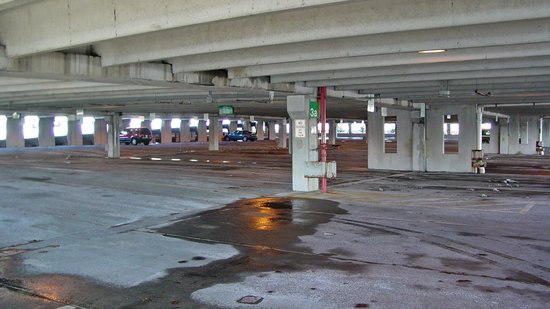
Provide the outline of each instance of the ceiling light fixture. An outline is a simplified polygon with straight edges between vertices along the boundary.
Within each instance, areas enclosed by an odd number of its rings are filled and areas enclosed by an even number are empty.
[[[417,52],[420,54],[425,54],[442,53],[448,51],[444,49],[433,49],[431,50],[422,50]]]

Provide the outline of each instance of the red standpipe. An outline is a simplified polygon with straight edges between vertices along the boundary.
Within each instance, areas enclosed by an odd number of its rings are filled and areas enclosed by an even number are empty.
[[[321,133],[321,147],[320,162],[327,162],[327,155],[326,132],[326,87],[320,87],[320,111]],[[325,193],[327,192],[327,180],[326,175],[321,178],[321,182],[322,192]]]

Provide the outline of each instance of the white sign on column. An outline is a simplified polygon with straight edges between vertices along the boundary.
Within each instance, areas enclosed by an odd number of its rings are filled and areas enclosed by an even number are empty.
[[[305,138],[306,136],[307,131],[306,128],[306,120],[304,119],[296,119],[295,122],[295,137],[298,138]]]

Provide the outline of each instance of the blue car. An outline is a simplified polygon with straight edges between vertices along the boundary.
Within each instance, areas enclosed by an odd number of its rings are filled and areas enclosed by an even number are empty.
[[[226,135],[225,134],[224,140],[227,141],[244,141],[242,142],[251,141],[256,141],[257,139],[256,135],[249,131],[245,130],[244,131],[240,130],[239,131],[235,131]]]

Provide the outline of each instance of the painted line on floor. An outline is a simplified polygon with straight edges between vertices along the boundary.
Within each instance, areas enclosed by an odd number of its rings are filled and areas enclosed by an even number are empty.
[[[529,204],[527,205],[521,209],[520,213],[522,214],[526,214],[536,205],[534,204]]]

